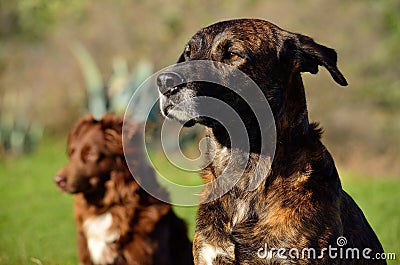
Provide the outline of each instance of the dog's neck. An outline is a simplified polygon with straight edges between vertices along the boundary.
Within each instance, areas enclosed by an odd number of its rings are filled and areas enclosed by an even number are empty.
[[[103,186],[99,188],[92,192],[87,192],[83,193],[83,196],[88,204],[91,205],[96,206],[97,208],[101,208],[104,206],[103,199],[104,201],[104,196],[106,192],[106,188]]]
[[[275,121],[276,131],[276,145],[275,154],[269,154],[267,150],[262,150],[261,139],[269,139],[268,135],[262,135],[266,132],[260,132],[258,121],[251,118],[243,119],[248,135],[249,146],[243,145],[250,148],[244,148],[239,144],[235,150],[241,152],[248,153],[250,159],[255,157],[258,159],[260,153],[267,154],[266,159],[270,159],[274,155],[275,160],[280,161],[284,161],[285,168],[280,168],[273,163],[272,166],[272,171],[274,175],[289,176],[295,172],[304,170],[310,157],[320,156],[325,149],[320,141],[320,137],[321,131],[316,124],[309,122],[303,83],[300,74],[293,74],[286,85],[283,104],[279,106],[272,106]],[[210,126],[208,130],[208,135],[217,142],[215,153],[216,151],[218,155],[226,156],[231,153],[232,145],[230,141],[229,133],[221,126]],[[221,173],[223,165],[217,162],[212,165]],[[296,157],[296,161],[292,161],[292,157]],[[305,148],[305,146],[312,147],[312,149]],[[265,145],[272,144],[267,142]],[[243,142],[247,140],[243,138]],[[290,168],[290,172],[286,171]]]
[[[284,176],[289,176],[297,171],[303,171],[309,162],[317,157],[321,157],[326,150],[320,140],[322,132],[317,123],[309,123],[307,106],[303,82],[300,73],[292,73],[289,78],[283,96],[285,100],[276,113],[274,113],[277,136],[277,142],[275,156],[275,160],[281,161],[280,165],[286,165],[280,169],[273,166],[273,170],[278,174]]]
[[[107,210],[111,206],[114,201],[118,201],[120,198],[109,198],[110,194],[117,195],[117,191],[108,185],[112,182],[125,182],[125,179],[129,179],[126,176],[128,171],[126,166],[121,165],[120,168],[112,170],[103,176],[97,185],[92,189],[83,193],[83,196],[88,204],[94,206],[99,209]]]

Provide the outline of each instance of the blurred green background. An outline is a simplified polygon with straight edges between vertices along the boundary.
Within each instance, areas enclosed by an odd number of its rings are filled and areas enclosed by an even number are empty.
[[[0,264],[76,264],[74,225],[72,217],[72,196],[59,193],[52,181],[54,175],[65,162],[66,137],[71,126],[88,108],[89,83],[76,52],[79,44],[89,52],[97,68],[97,75],[105,85],[115,81],[115,69],[143,69],[137,66],[149,65],[154,72],[175,62],[188,39],[200,28],[221,20],[243,17],[265,18],[285,29],[310,36],[320,43],[336,49],[338,53],[339,67],[349,82],[349,86],[344,88],[337,86],[324,69],[316,77],[305,73],[304,78],[311,120],[320,121],[325,130],[323,140],[334,157],[342,177],[343,186],[357,201],[380,238],[387,252],[396,252],[400,261],[400,213],[397,203],[400,199],[400,3],[396,0],[317,1],[305,0],[262,1],[258,0],[226,1],[162,0],[149,1],[107,0],[102,1],[20,0],[1,0],[0,5]],[[192,235],[196,208],[176,207],[178,213],[188,221]],[[185,178],[185,172],[178,173],[176,177]]]

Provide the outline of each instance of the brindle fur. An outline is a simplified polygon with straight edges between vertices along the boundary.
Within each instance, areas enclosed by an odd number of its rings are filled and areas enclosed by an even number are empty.
[[[353,200],[343,189],[332,157],[320,140],[321,130],[316,123],[309,123],[304,89],[301,74],[303,72],[317,73],[319,64],[328,70],[335,81],[341,85],[348,84],[336,66],[337,58],[334,50],[318,44],[306,36],[286,31],[266,21],[250,19],[241,19],[218,23],[202,29],[191,38],[178,62],[197,60],[214,60],[233,65],[245,73],[256,82],[266,97],[274,115],[277,137],[276,151],[270,172],[265,162],[264,171],[267,176],[262,184],[254,191],[248,191],[248,186],[254,172],[254,167],[260,157],[259,134],[249,133],[251,149],[249,162],[245,172],[239,181],[228,193],[213,201],[200,205],[197,217],[193,248],[195,264],[293,264],[387,264],[382,260],[350,259],[331,259],[326,255],[321,259],[281,259],[277,256],[262,259],[257,256],[257,250],[267,244],[268,248],[296,248],[300,251],[304,248],[314,248],[320,250],[329,246],[337,247],[336,241],[339,236],[347,237],[348,244],[344,247],[360,249],[371,248],[370,256],[383,252],[381,244],[359,208]],[[218,142],[215,148],[216,156],[213,162],[203,170],[202,175],[205,182],[210,182],[218,177],[225,167],[230,156],[242,151],[231,149],[226,133],[219,125],[204,119],[196,121],[207,126],[208,136]],[[165,104],[175,104],[179,102],[178,96],[220,95],[218,86],[198,82],[185,84],[172,94],[164,92]],[[250,133],[256,131],[258,126],[252,115],[242,106],[234,105],[234,109],[239,110],[241,118],[249,122],[245,125]],[[213,185],[201,192],[204,200],[217,188]],[[232,105],[239,103],[229,95],[221,99]],[[239,58],[234,60],[227,55],[232,47]]]

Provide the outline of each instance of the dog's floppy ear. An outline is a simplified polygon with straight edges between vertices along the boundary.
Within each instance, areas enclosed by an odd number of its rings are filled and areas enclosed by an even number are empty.
[[[348,84],[345,78],[342,74],[337,67],[337,53],[332,49],[324,46],[317,43],[310,37],[299,34],[295,34],[295,37],[285,42],[286,49],[295,49],[295,53],[291,53],[295,58],[295,65],[300,72],[309,72],[315,75],[318,71],[318,66],[324,66],[329,72],[334,80],[340,85],[345,86]]]
[[[122,139],[122,131],[123,121],[122,117],[116,116],[112,114],[105,114],[100,121],[101,127],[102,130],[104,134],[104,138],[106,147],[112,154],[121,155],[123,154]]]

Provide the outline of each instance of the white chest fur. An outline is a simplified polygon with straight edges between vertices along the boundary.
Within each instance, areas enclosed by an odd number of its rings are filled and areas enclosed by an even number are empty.
[[[227,254],[221,248],[209,245],[210,244],[206,244],[201,248],[200,253],[200,259],[203,263],[202,264],[208,265],[212,265],[216,257],[220,255],[223,256],[227,256]]]
[[[118,230],[111,228],[113,222],[111,213],[104,213],[104,214],[88,218],[83,222],[83,227],[87,240],[88,247],[93,264],[107,264],[112,263],[115,258],[117,254],[116,250],[112,248],[112,243],[118,239],[120,235]]]

